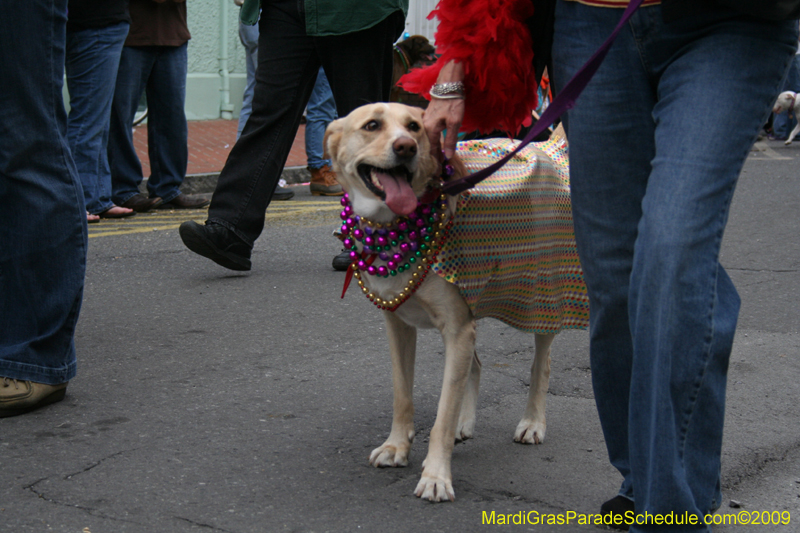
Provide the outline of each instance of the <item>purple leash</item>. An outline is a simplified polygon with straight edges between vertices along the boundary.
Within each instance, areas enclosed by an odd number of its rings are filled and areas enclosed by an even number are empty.
[[[442,191],[450,195],[455,195],[475,186],[475,185],[495,172],[548,127],[566,111],[574,106],[579,96],[585,88],[603,61],[618,34],[631,17],[638,7],[642,4],[643,0],[631,0],[620,21],[609,37],[585,64],[579,70],[550,104],[516,149],[495,163],[487,167],[458,180],[444,183]]]

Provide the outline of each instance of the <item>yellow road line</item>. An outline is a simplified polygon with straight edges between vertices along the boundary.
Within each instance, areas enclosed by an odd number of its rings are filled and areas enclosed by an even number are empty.
[[[122,219],[104,219],[98,224],[89,225],[89,238],[113,236],[159,231],[173,230],[179,227],[182,222],[189,220],[203,222],[206,217],[206,211],[188,210],[138,214],[134,217]],[[323,201],[303,201],[290,204],[271,204],[265,216],[267,220],[278,221],[282,219],[294,219],[294,218],[324,215],[326,219],[334,220],[333,215],[341,209],[339,202]],[[325,224],[331,223],[326,220]]]
[[[141,227],[133,227],[116,230],[104,231],[95,233],[90,231],[89,238],[100,237],[114,236],[118,235],[135,234],[148,232],[170,230],[179,227],[180,223],[176,223],[174,224],[161,226]]]

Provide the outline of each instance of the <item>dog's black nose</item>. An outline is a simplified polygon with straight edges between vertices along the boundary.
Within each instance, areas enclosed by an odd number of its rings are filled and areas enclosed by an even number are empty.
[[[410,158],[416,155],[417,151],[417,144],[411,137],[400,137],[394,141],[392,148],[394,152],[398,157],[405,158]]]

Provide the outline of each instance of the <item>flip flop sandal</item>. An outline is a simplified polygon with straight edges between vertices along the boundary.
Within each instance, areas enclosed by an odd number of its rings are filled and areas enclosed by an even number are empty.
[[[114,212],[115,209],[128,209],[126,208],[120,208],[119,206],[115,206],[110,208],[105,211],[98,214],[99,218],[123,218],[135,215],[136,213],[135,211],[123,212],[118,211]]]

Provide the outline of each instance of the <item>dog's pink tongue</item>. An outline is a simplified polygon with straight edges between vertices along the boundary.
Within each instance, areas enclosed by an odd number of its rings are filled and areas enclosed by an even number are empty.
[[[417,198],[411,186],[407,180],[402,178],[398,179],[389,174],[381,173],[376,173],[377,178],[384,190],[386,197],[386,204],[393,212],[399,215],[404,216],[408,215],[416,209],[417,205]]]

